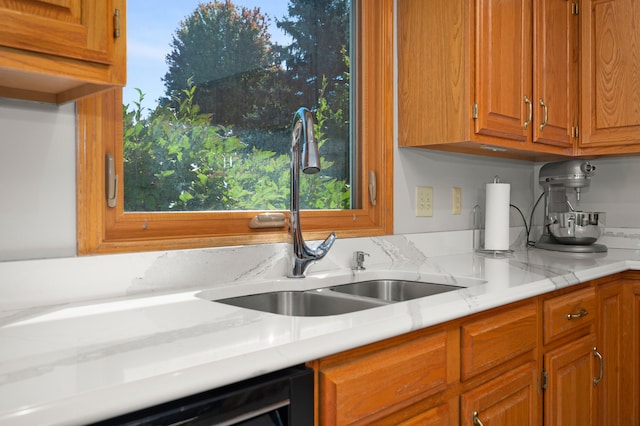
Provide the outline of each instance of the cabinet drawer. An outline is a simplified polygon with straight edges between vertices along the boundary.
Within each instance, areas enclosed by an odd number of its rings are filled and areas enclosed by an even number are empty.
[[[474,321],[463,324],[461,328],[462,350],[461,369],[462,379],[466,380],[476,375],[526,353],[530,353],[530,359],[534,359],[534,350],[537,344],[536,305],[534,301],[524,305],[497,313],[487,315]]]
[[[368,417],[367,421],[374,420],[447,388],[448,383],[455,380],[458,371],[454,371],[457,359],[455,342],[458,334],[453,330],[413,338],[396,345],[353,357],[332,365],[320,368],[319,380],[321,424],[333,424],[342,425],[351,424]]]
[[[545,345],[558,338],[585,327],[589,326],[593,323],[596,311],[596,302],[595,289],[589,287],[543,301],[544,341]]]

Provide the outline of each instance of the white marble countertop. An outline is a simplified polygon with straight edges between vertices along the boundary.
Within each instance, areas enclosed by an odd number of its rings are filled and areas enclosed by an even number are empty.
[[[370,264],[365,271],[354,272],[346,268],[313,273],[301,280],[275,279],[254,280],[245,284],[164,292],[160,294],[115,297],[110,299],[11,310],[0,316],[0,425],[81,424],[110,417],[199,392],[355,347],[575,284],[630,269],[640,269],[640,251],[611,249],[605,254],[574,255],[531,249],[514,252],[513,258],[495,259],[472,253],[435,256],[416,261]],[[301,290],[361,280],[370,278],[400,278],[438,281],[464,286],[461,290],[348,314],[324,317],[289,317],[242,309],[207,300],[274,290]]]

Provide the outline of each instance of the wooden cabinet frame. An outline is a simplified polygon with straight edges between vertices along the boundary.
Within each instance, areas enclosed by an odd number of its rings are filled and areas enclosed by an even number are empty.
[[[64,103],[113,87],[126,85],[126,0],[77,0],[64,2],[47,0],[36,2],[19,1],[15,2],[3,0],[0,4],[0,13],[2,20],[0,27],[0,96],[54,103]]]

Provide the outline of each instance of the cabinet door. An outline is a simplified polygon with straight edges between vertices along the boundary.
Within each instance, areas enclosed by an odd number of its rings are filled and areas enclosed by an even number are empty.
[[[635,281],[632,286],[627,287],[630,294],[631,295],[627,298],[631,300],[630,309],[626,323],[631,325],[631,327],[624,327],[625,330],[630,329],[630,334],[629,339],[625,341],[629,349],[625,352],[628,357],[624,360],[624,364],[629,366],[628,383],[624,391],[626,397],[623,404],[624,412],[628,414],[627,419],[634,419],[625,424],[637,426],[640,425],[640,408],[638,402],[640,399],[640,281]]]
[[[466,49],[469,42],[466,23],[469,7],[462,1],[444,0],[397,0],[398,62],[398,142],[400,146],[417,146],[441,144],[445,142],[459,142],[467,139],[467,132],[471,118],[471,103],[468,93],[468,63],[470,59]]]
[[[578,33],[579,27],[578,16],[573,14],[573,0],[536,0],[534,4],[534,34],[533,85],[533,142],[565,147],[573,146],[572,127],[577,125],[579,67]]]
[[[538,425],[538,408],[537,369],[534,361],[483,384],[461,396],[461,426],[475,426],[479,424],[486,426]]]
[[[604,378],[596,387],[598,425],[615,425],[636,426],[640,425],[638,402],[640,394],[640,282],[633,278],[599,285],[598,348],[603,357],[604,367]],[[638,276],[635,271],[626,274]]]
[[[605,376],[598,385],[596,390],[598,402],[598,425],[623,425],[631,417],[626,416],[623,410],[623,402],[626,397],[622,388],[624,380],[623,371],[625,367],[624,363],[625,341],[624,337],[625,331],[625,303],[622,284],[618,281],[599,286],[599,293],[598,302],[599,306],[598,323],[598,350],[603,356]]]
[[[376,425],[417,426],[449,426],[459,424],[458,419],[458,398],[457,395],[448,400],[425,410],[419,414],[413,416],[405,420],[399,420],[397,421],[393,418],[386,418],[379,422],[373,422],[371,426]]]
[[[93,1],[89,0],[48,0],[20,1],[0,0],[0,14],[2,22],[0,26],[0,45],[17,49],[92,62],[111,64],[113,60],[112,53],[112,40],[114,35],[113,22],[114,22],[112,0]]]
[[[624,305],[624,315],[623,324],[617,333],[622,335],[623,354],[621,368],[622,386],[621,390],[622,408],[622,413],[618,418],[620,423],[608,423],[629,426],[640,426],[640,420],[640,367],[640,271],[627,272],[633,276],[631,280],[624,280],[622,286]]]
[[[524,142],[531,141],[530,107],[532,82],[532,0],[501,1],[497,0],[477,0],[476,5],[475,50],[475,102],[477,106],[477,115],[474,111],[475,121],[475,132],[479,134],[504,138]]]
[[[596,365],[598,361],[593,352],[596,342],[595,335],[590,334],[558,348],[544,355],[544,367],[547,373],[547,387],[544,394],[544,424],[548,426],[568,426],[572,425],[581,426],[595,424],[594,395],[594,379],[597,375]]]
[[[613,1],[589,0],[583,1],[580,13],[582,28],[582,58],[580,147],[585,148],[594,148],[593,153],[613,153],[640,150],[640,98],[637,93],[640,82],[640,57],[637,53],[640,46],[640,33],[637,28],[640,23],[640,2],[636,0],[619,0]],[[606,146],[625,145],[614,149],[606,149]],[[594,150],[600,146],[600,151]]]
[[[457,329],[423,335],[420,333],[403,336],[395,341],[392,345],[385,342],[320,360],[318,379],[320,424],[333,425],[344,425],[356,423],[370,423],[396,412],[430,396],[445,390],[458,377],[459,351]]]

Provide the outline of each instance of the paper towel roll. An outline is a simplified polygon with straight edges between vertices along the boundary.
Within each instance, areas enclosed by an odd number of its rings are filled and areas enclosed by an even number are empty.
[[[487,290],[496,290],[508,288],[510,281],[510,266],[507,259],[503,258],[484,258],[484,277],[487,282]]]
[[[510,184],[495,182],[486,184],[485,234],[485,250],[509,250],[509,240],[510,192]]]

